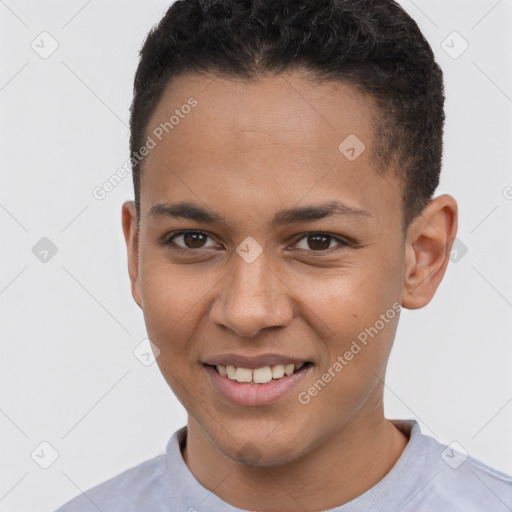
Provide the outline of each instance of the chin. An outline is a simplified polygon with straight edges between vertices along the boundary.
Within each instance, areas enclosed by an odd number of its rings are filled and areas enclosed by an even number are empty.
[[[256,439],[253,434],[248,441],[240,440],[237,444],[239,449],[234,449],[233,443],[226,447],[218,446],[222,453],[234,462],[247,466],[265,468],[281,466],[297,459],[300,455],[300,446],[297,445],[297,440],[301,436],[296,436],[290,441],[286,441],[274,443],[270,443],[266,436]]]

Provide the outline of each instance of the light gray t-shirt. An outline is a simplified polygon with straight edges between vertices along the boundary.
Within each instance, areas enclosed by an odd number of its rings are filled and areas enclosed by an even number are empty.
[[[330,509],[329,512],[512,512],[512,478],[489,467],[467,455],[460,446],[453,445],[445,446],[421,432],[415,420],[392,420],[410,439],[402,455],[388,474],[368,491],[346,504]],[[167,445],[166,452],[124,472],[78,496],[60,508],[56,512],[181,512],[233,512],[242,510],[229,504],[201,485],[189,470],[181,455],[180,446],[186,440],[186,426],[173,433]]]

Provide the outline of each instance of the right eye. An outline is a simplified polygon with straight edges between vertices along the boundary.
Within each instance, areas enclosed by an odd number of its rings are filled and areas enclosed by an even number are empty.
[[[211,246],[205,246],[204,244],[207,239],[211,237],[206,233],[201,231],[189,230],[184,231],[180,231],[173,234],[165,240],[165,245],[169,245],[171,249],[176,249],[171,246],[171,243],[177,245],[178,248],[176,250],[189,252],[202,249],[206,247],[213,247]],[[180,240],[178,239],[182,239],[183,245],[176,243],[175,240]],[[215,248],[215,242],[213,246]]]

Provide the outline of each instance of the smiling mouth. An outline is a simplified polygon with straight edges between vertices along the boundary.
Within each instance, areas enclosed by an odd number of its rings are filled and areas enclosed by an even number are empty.
[[[239,367],[232,365],[205,365],[211,367],[223,377],[236,382],[243,383],[260,385],[279,380],[312,366],[312,362],[304,362],[299,364],[295,364],[266,366],[252,369]]]

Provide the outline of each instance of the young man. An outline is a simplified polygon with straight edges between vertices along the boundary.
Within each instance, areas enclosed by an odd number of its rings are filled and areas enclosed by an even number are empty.
[[[498,512],[512,509],[512,479],[423,435],[415,421],[390,421],[383,416],[384,376],[401,308],[418,309],[430,302],[444,274],[457,227],[457,204],[449,194],[433,198],[441,166],[444,99],[442,73],[415,22],[392,0],[187,0],[175,2],[145,42],[137,72],[131,115],[131,142],[135,201],[123,204],[122,217],[133,297],[142,310],[161,372],[188,413],[188,424],[172,435],[165,453],[123,473],[72,500],[58,512],[195,511],[253,510],[278,511]]]

